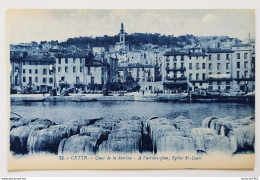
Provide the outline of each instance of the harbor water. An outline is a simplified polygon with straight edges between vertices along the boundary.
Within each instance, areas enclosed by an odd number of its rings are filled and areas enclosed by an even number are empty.
[[[207,117],[211,116],[219,118],[230,116],[237,118],[243,118],[249,116],[254,116],[255,110],[254,106],[249,104],[229,103],[189,103],[167,102],[148,102],[126,101],[100,101],[96,102],[11,102],[11,112],[16,113],[26,119],[37,118],[49,119],[57,123],[67,122],[75,118],[97,118],[101,117],[105,119],[120,119],[124,120],[136,116],[144,120],[145,120],[153,116],[163,117],[172,119],[182,115],[195,121],[197,125],[200,125],[202,120]]]

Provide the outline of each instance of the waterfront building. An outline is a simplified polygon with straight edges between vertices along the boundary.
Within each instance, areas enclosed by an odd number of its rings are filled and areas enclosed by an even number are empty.
[[[179,51],[172,49],[171,51],[167,51],[164,55],[162,66],[162,75],[163,87],[167,92],[186,91],[188,88],[187,77],[185,64],[187,64],[188,60],[188,52],[184,51]]]
[[[194,90],[192,91],[199,89],[208,89],[207,74],[207,66],[206,68],[207,60],[207,55],[203,50],[201,47],[196,47],[188,49],[188,53],[187,58],[184,59],[187,60],[183,63],[185,63],[186,71],[185,73],[187,78],[187,84],[188,82],[190,89],[188,90]]]
[[[18,51],[10,51],[10,61],[11,65],[10,80],[11,91],[14,90],[21,90],[22,88],[22,61],[24,54],[24,52]]]
[[[28,56],[21,59],[20,68],[14,71],[20,73],[21,80],[21,84],[20,85],[22,89],[27,89],[27,91],[31,92],[35,91],[42,92],[48,92],[49,90],[54,88],[55,79],[54,74],[54,70],[53,68],[55,63],[55,59],[53,57],[49,56]],[[13,68],[17,68],[17,65],[16,67]]]
[[[155,80],[155,66],[151,65],[147,65],[136,63],[131,63],[126,66],[121,66],[120,65],[119,70],[123,70],[127,72],[128,73],[123,73],[128,75],[125,78],[124,76],[124,81],[128,80],[127,79],[127,78],[131,79],[135,82],[154,82]]]
[[[84,73],[85,66],[84,65],[86,57],[88,52],[78,52],[74,53],[60,53],[56,55],[56,78],[58,86],[58,91],[60,91],[64,88],[73,88],[75,87],[80,88],[84,88],[84,83],[86,82],[85,78]]]
[[[92,91],[95,90],[95,91],[97,90],[101,91],[103,88],[103,86],[106,82],[107,83],[108,76],[107,71],[107,64],[103,63],[101,60],[94,57],[91,58],[89,57],[85,59],[85,65],[86,71],[85,69],[86,80],[85,84],[87,89]]]
[[[232,77],[233,55],[233,51],[230,49],[211,48],[207,50],[208,58],[207,64],[208,74],[208,90],[211,91],[228,92],[232,91]]]
[[[237,44],[239,45],[235,45],[232,47],[233,55],[232,72],[233,70],[232,77],[234,79],[233,86],[234,91],[251,92],[255,90],[255,63],[255,50],[254,45],[246,44]]]

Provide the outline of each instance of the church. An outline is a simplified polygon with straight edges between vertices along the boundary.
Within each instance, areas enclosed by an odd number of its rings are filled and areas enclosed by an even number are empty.
[[[118,52],[127,53],[129,50],[129,44],[130,43],[126,42],[126,37],[127,33],[124,32],[124,26],[122,22],[121,24],[121,29],[119,35],[119,42],[118,42],[114,45],[110,45],[109,48],[109,52],[113,53],[114,52]]]

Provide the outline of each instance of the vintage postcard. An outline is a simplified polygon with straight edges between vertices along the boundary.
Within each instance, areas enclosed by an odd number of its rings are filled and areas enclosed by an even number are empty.
[[[6,44],[10,83],[10,106],[8,150],[8,171],[55,169],[253,169],[255,161],[255,11],[250,9],[159,10],[101,10],[79,10],[9,9],[6,13]]]

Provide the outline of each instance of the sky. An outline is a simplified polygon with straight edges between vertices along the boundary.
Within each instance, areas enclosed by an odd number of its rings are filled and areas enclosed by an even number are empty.
[[[250,32],[251,38],[255,38],[255,16],[254,11],[249,9],[245,10],[233,10],[229,9],[223,10],[141,10],[23,10],[8,10],[6,13],[6,30],[8,42],[13,44],[22,43],[27,43],[33,41],[39,42],[44,41],[57,40],[61,42],[73,37],[88,36],[92,36],[115,35],[119,33],[121,22],[124,22],[125,31],[129,34],[138,32],[141,33],[158,33],[164,35],[172,35],[176,36],[190,34],[197,36],[227,36],[243,40],[248,38]]]

